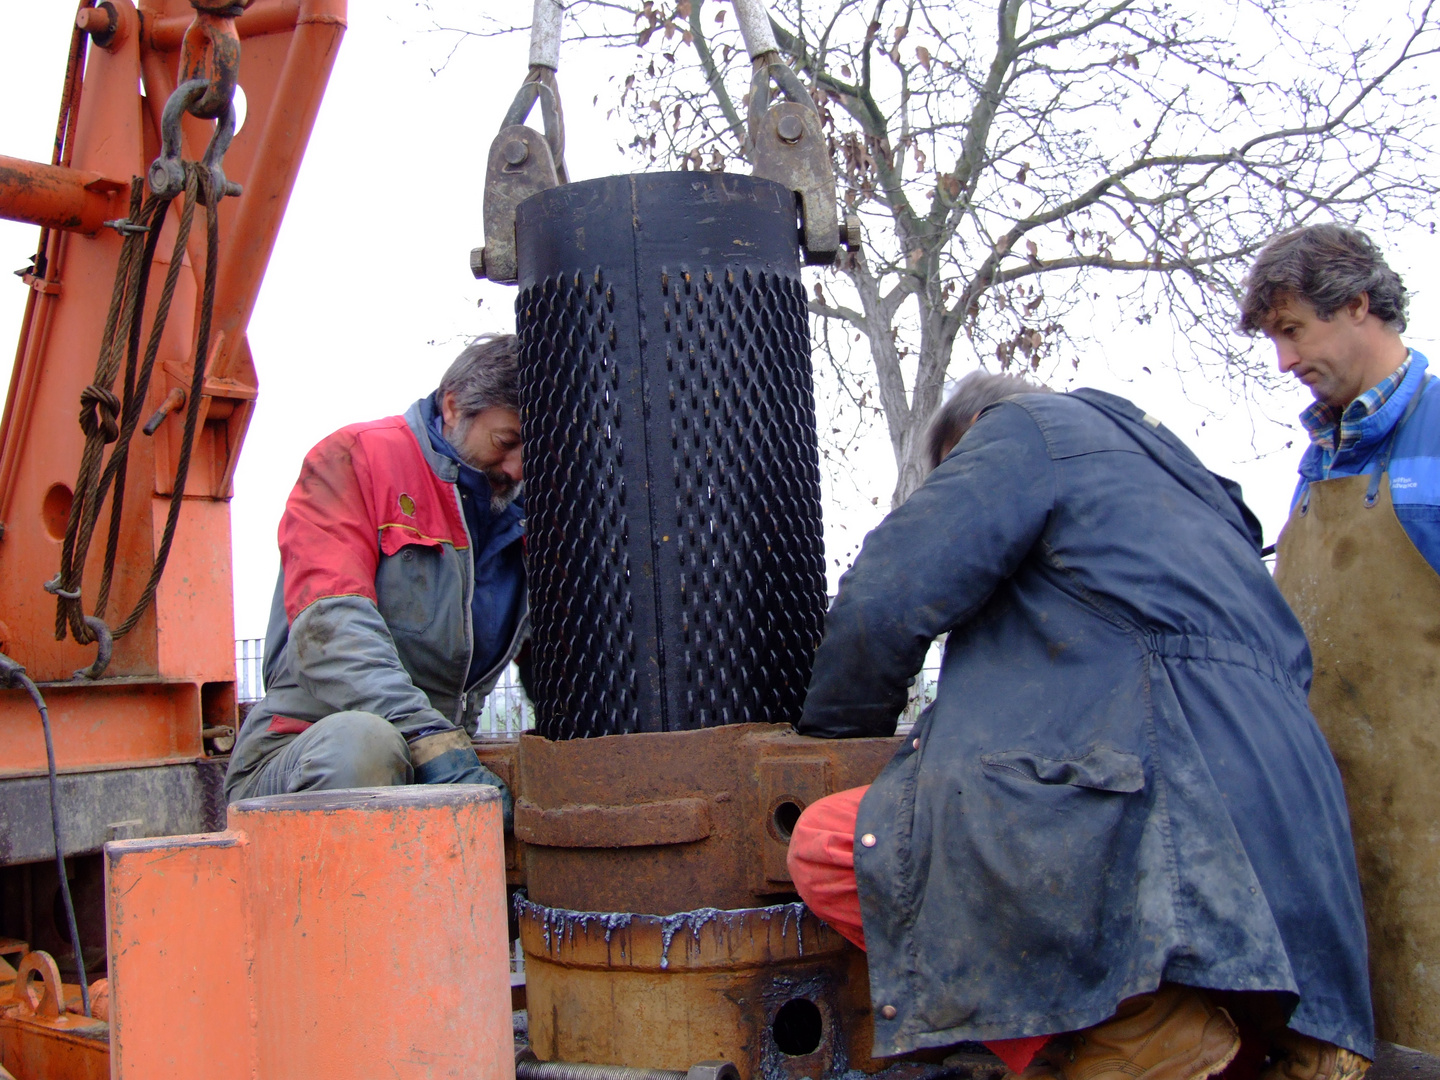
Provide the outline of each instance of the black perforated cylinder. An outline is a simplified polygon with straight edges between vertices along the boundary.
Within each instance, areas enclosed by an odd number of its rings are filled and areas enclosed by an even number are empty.
[[[516,215],[520,290],[517,302],[533,665],[531,682],[539,731],[551,739],[681,730],[745,722],[791,722],[797,720],[824,622],[825,589],[818,452],[805,294],[801,278],[793,193],[770,181],[730,174],[662,173],[607,178],[562,186],[525,200]]]

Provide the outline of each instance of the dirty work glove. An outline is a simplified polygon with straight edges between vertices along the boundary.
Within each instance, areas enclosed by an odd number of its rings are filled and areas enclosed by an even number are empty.
[[[414,739],[408,744],[414,773],[414,781],[418,784],[483,784],[499,788],[502,796],[504,830],[508,833],[513,831],[513,802],[511,794],[498,776],[481,764],[468,736],[463,730],[450,730]]]

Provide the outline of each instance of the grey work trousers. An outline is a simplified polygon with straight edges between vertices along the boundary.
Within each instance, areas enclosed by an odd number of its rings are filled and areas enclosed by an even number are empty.
[[[413,783],[414,776],[407,743],[392,724],[376,714],[360,711],[347,711],[327,715],[299,734],[245,778],[233,794],[232,800],[309,790],[389,786]]]

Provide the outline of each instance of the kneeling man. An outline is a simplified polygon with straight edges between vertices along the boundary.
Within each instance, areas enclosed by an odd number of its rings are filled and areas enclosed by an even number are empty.
[[[799,893],[821,917],[868,951],[878,1054],[986,1040],[1016,1073],[1067,1080],[1203,1080],[1235,1059],[1245,1033],[1247,1058],[1269,1061],[1266,1080],[1355,1080],[1374,1055],[1364,924],[1344,794],[1336,767],[1306,703],[1312,665],[1305,636],[1260,559],[1260,528],[1234,485],[1209,473],[1177,437],[1129,402],[1097,391],[1045,394],[1011,377],[977,374],[965,379],[931,426],[932,475],[868,537],[829,614],[799,731],[830,738],[891,735],[932,640],[948,633],[937,697],[873,785],[816,801],[797,823],[789,861]]]
[[[244,721],[226,775],[229,800],[305,790],[425,783],[504,784],[479,762],[471,740],[484,699],[520,648],[528,627],[523,556],[522,464],[517,382],[517,345],[514,335],[492,335],[470,342],[444,375],[436,392],[413,403],[404,415],[351,425],[328,437],[308,453],[278,529],[281,564],[267,636],[264,668],[266,694]],[[506,828],[511,821],[511,797],[505,792]]]

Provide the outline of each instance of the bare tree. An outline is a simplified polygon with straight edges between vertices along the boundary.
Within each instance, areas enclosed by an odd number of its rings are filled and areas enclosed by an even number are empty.
[[[1118,296],[1125,313],[1143,321],[1166,315],[1197,356],[1246,386],[1269,375],[1249,367],[1232,329],[1239,281],[1252,254],[1275,232],[1332,217],[1381,229],[1412,223],[1434,208],[1431,68],[1440,40],[1433,0],[1375,0],[1362,5],[1338,0],[1219,0],[1185,7],[1159,0],[772,0],[774,36],[818,103],[846,206],[866,221],[866,247],[814,281],[816,336],[856,409],[884,417],[898,469],[895,505],[923,478],[921,436],[954,366],[1047,371],[1063,361],[1078,365],[1095,299]],[[615,76],[615,114],[630,121],[632,153],[646,165],[715,170],[743,167],[750,64],[726,0],[571,0],[581,37],[626,48],[637,59],[630,73]],[[868,373],[858,378],[849,358],[859,341],[868,349]]]

